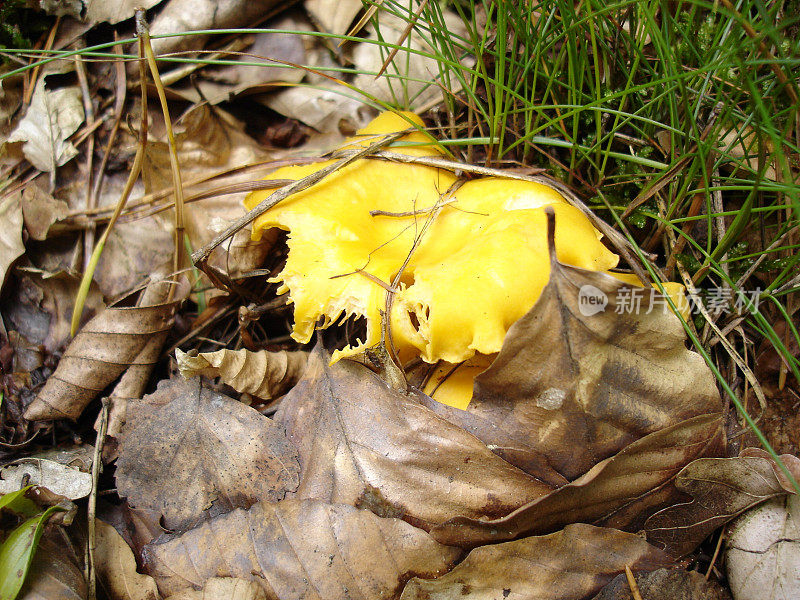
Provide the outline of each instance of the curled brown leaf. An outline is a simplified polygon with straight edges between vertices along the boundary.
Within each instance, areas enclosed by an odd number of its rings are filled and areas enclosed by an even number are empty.
[[[141,307],[107,308],[87,323],[68,346],[56,370],[47,381],[37,397],[26,410],[25,419],[32,420],[76,419],[87,405],[124,372],[131,367],[149,372],[157,360],[162,346],[171,325],[176,302]]]
[[[500,353],[488,369],[476,378],[474,396],[466,412],[449,411],[452,420],[500,451],[510,443],[530,462],[535,456],[569,481],[574,479],[638,439],[698,415],[721,413],[722,406],[712,373],[699,354],[686,349],[683,326],[656,291],[633,287],[603,273],[585,270],[559,263],[551,250],[551,277],[536,306],[510,328]]]
[[[613,457],[599,463],[583,476],[542,498],[532,501],[504,517],[488,521],[461,517],[457,517],[431,530],[431,534],[442,543],[472,546],[512,539],[521,535],[547,533],[576,522],[602,524],[621,529],[638,530],[652,512],[674,501],[681,495],[668,485],[684,465],[699,457],[717,454],[722,446],[721,416],[712,414],[693,418],[647,436],[631,444]]]
[[[265,350],[254,352],[244,349],[234,351],[226,349],[196,354],[185,353],[177,348],[176,355],[178,367],[183,377],[187,379],[202,375],[209,377],[220,377],[223,382],[240,392],[247,393],[262,399],[269,400],[279,396],[295,385],[304,373],[309,353],[300,351],[290,352],[285,351],[269,352]]]
[[[694,461],[681,470],[675,479],[675,486],[679,491],[691,495],[691,500],[677,502],[651,516],[643,526],[649,541],[679,557],[688,554],[713,531],[748,509],[768,500],[794,491],[775,462],[765,452],[755,449],[747,449],[744,456],[733,458],[707,458]],[[783,454],[782,459],[792,472],[795,478],[800,474],[800,458]]]

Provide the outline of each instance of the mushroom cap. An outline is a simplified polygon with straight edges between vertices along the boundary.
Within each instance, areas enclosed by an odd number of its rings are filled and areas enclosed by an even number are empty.
[[[492,177],[469,181],[457,188],[455,175],[443,169],[371,158],[354,161],[311,187],[280,202],[253,222],[253,237],[257,240],[265,229],[275,227],[288,231],[288,257],[284,269],[271,281],[280,282],[279,293],[287,293],[294,306],[293,338],[302,343],[309,341],[319,321],[323,328],[354,315],[367,319],[367,337],[333,354],[333,361],[356,354],[381,342],[381,315],[394,279],[398,279],[391,311],[391,339],[402,361],[418,356],[430,363],[442,360],[454,363],[499,351],[508,328],[534,306],[550,276],[544,207],[553,206],[556,216],[556,253],[561,262],[601,272],[616,266],[619,258],[602,245],[599,234],[581,211],[568,204],[557,191],[541,183]],[[408,129],[410,121],[421,126],[421,120],[411,113],[384,113],[343,146],[370,144],[377,136]],[[442,152],[420,131],[403,136],[393,151],[416,156],[439,156]],[[269,178],[298,180],[332,163],[327,162],[278,169]],[[244,203],[249,210],[269,195],[269,191],[251,193]]]

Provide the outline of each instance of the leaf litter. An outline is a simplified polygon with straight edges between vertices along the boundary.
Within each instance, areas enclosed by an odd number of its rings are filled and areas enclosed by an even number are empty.
[[[12,266],[34,239],[48,244],[75,226],[76,204],[60,191],[31,186],[19,194],[4,195],[2,207],[10,217],[0,261],[16,286],[26,282],[32,301],[26,309],[39,323],[24,334],[19,311],[8,336],[17,366],[23,351],[35,356],[32,376],[47,378],[25,414],[30,418],[86,420],[82,413],[97,396],[110,399],[109,434],[119,442],[105,458],[116,457],[116,486],[127,502],[120,508],[135,533],[135,556],[109,525],[99,525],[99,574],[114,597],[157,598],[155,591],[178,598],[351,597],[357,589],[364,597],[408,598],[497,597],[588,598],[633,569],[642,585],[697,547],[711,532],[757,505],[785,507],[791,486],[772,460],[751,450],[731,459],[724,443],[725,419],[713,377],[697,353],[687,350],[679,320],[660,306],[625,314],[624,284],[610,276],[564,265],[551,256],[550,281],[538,303],[509,329],[499,355],[484,357],[467,411],[441,404],[412,387],[407,394],[387,387],[377,364],[344,360],[330,366],[331,353],[341,348],[326,335],[311,352],[285,352],[298,346],[279,342],[257,353],[238,348],[237,332],[246,348],[255,347],[250,331],[265,339],[287,329],[284,309],[272,311],[265,320],[219,328],[220,316],[189,319],[179,308],[187,291],[164,294],[173,283],[153,284],[136,305],[102,304],[138,285],[170,252],[163,252],[146,265],[136,263],[156,227],[165,240],[173,225],[159,216],[120,226],[116,255],[111,247],[97,276],[105,299],[95,291],[95,315],[69,344],[52,376],[44,359],[58,354],[68,339],[63,326],[73,273]],[[254,143],[240,123],[223,111],[203,105],[185,114],[176,149],[197,189],[210,192],[220,181],[209,176],[279,155]],[[70,137],[83,120],[74,86],[49,91],[41,78],[33,91],[34,103],[13,120],[30,162],[60,184],[80,159]],[[208,69],[200,75],[219,86],[212,104],[249,90],[258,93],[255,99],[328,131],[331,140],[366,121],[371,113],[344,102],[332,91],[298,87],[268,95],[243,72]],[[230,248],[217,251],[215,267],[234,277],[208,314],[231,315],[239,302],[265,299],[251,276],[276,276],[283,259],[280,237],[268,233],[270,244],[252,244],[245,229]],[[27,597],[86,597],[81,560],[70,556],[64,566],[35,567]],[[236,195],[202,202],[189,211],[189,246],[199,248],[242,211]],[[208,351],[207,322],[224,350],[177,353],[179,367],[195,381],[166,378],[164,351],[179,336]],[[167,143],[151,142],[145,174],[148,190],[169,197],[172,175],[159,168],[167,162]],[[307,5],[319,27],[344,32],[358,16],[358,3],[332,11],[322,1]],[[383,58],[375,45],[358,43],[334,53],[338,60],[354,59],[357,68],[376,70]],[[780,572],[791,560],[779,544],[743,575]],[[586,315],[579,291],[589,285],[607,299],[604,312]],[[251,23],[246,12],[212,15],[204,27]],[[251,407],[219,392],[222,385],[273,404]],[[52,129],[42,148],[23,136],[37,121]],[[91,18],[116,21],[129,12],[129,3],[120,4]],[[390,100],[395,90],[362,79],[359,84]],[[181,2],[167,2],[158,27],[168,26]],[[436,79],[424,61],[412,64],[417,79]],[[731,579],[735,552],[755,554],[738,541],[727,552]],[[189,35],[155,42],[202,44],[205,38]],[[164,203],[128,212],[132,218],[169,207]],[[53,108],[52,93],[64,93],[63,114]],[[380,35],[397,40],[403,31],[388,27]],[[305,58],[326,54],[306,43]],[[264,36],[252,48],[272,48]],[[681,579],[675,589],[700,586]],[[411,37],[412,48],[426,49],[420,40]],[[51,280],[57,293],[38,285]],[[151,575],[137,573],[138,559]],[[793,456],[782,459],[796,473]],[[47,579],[58,568],[64,578]]]
[[[199,381],[188,382],[179,379],[162,381],[155,392],[129,404],[127,420],[120,439],[116,478],[119,493],[135,507],[161,512],[165,528],[172,530],[187,529],[203,519],[241,507],[247,507],[259,500],[278,500],[298,486],[299,464],[296,451],[286,438],[282,427],[246,405],[202,387]]]

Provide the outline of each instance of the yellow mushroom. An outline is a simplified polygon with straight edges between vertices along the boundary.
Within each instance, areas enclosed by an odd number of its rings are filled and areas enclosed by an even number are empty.
[[[254,221],[253,234],[257,239],[263,230],[274,227],[288,231],[289,254],[283,271],[272,281],[281,282],[279,293],[287,293],[294,306],[293,338],[302,343],[309,341],[316,326],[324,327],[354,315],[367,319],[367,337],[333,354],[334,362],[380,343],[381,316],[393,280],[400,274],[390,317],[393,342],[402,360],[420,356],[424,361],[457,363],[474,358],[480,366],[488,356],[499,351],[508,328],[534,306],[550,276],[544,207],[553,206],[556,216],[556,250],[559,261],[586,269],[605,271],[617,265],[618,257],[602,245],[599,234],[582,212],[568,204],[558,192],[544,184],[492,177],[469,181],[455,188],[456,177],[446,170],[417,164],[401,164],[379,159],[361,159],[352,163],[304,191],[286,199]],[[345,145],[371,143],[373,136],[406,130],[411,122],[422,125],[418,117],[410,113],[384,113]],[[419,131],[399,140],[418,144],[396,146],[393,151],[418,156],[439,156],[439,150]],[[298,180],[331,163],[279,168],[270,178]],[[268,196],[270,192],[254,192],[245,201],[248,210]],[[444,402],[463,405],[463,399]]]

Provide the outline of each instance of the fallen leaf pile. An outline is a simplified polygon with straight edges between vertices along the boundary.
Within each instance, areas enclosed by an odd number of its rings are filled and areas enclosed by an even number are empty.
[[[181,377],[162,380],[150,394],[143,394],[174,320],[177,302],[187,295],[173,284],[154,281],[135,307],[103,309],[83,327],[28,410],[31,419],[77,418],[92,399],[114,382],[111,434],[117,438],[115,488],[125,501],[114,527],[98,522],[98,580],[113,597],[162,598],[224,597],[341,600],[349,598],[584,598],[613,593],[628,568],[646,585],[652,580],[687,587],[700,585],[670,571],[714,530],[764,501],[765,510],[794,510],[785,498],[793,489],[771,457],[753,450],[729,459],[725,445],[723,410],[713,375],[699,355],[686,347],[683,327],[674,312],[651,301],[636,311],[624,311],[631,278],[606,272],[618,263],[584,214],[543,183],[488,177],[462,182],[444,167],[361,158],[266,212],[254,225],[256,239],[274,226],[288,230],[288,259],[271,280],[291,303],[294,340],[308,343],[314,332],[354,315],[367,319],[367,332],[338,351],[332,336],[319,335],[312,351],[175,351]],[[739,521],[728,555],[745,591],[753,553],[781,568],[796,532],[781,524],[771,541],[747,538],[747,521]],[[344,151],[421,124],[416,116],[386,114],[343,146]],[[433,142],[419,131],[399,139],[398,154],[411,158],[441,158]],[[409,362],[408,383],[392,380],[380,355],[394,347],[400,360]],[[332,162],[280,168],[271,178],[298,181]],[[783,462],[800,477],[800,461],[787,455]],[[251,208],[270,195],[260,191],[246,201]],[[256,409],[259,401],[271,403],[271,417]],[[232,388],[253,406],[222,393]],[[586,305],[587,289],[599,303]]]
[[[1,467],[0,518],[16,525],[0,544],[0,569],[17,573],[0,587],[0,597],[41,598],[87,598],[93,594],[83,572],[95,572],[99,595],[114,600],[279,600],[627,599],[637,585],[650,597],[712,598],[720,589],[685,564],[713,532],[728,527],[724,555],[735,600],[800,597],[798,507],[791,478],[800,479],[800,458],[739,448],[714,376],[702,356],[688,347],[684,326],[690,314],[680,284],[663,285],[677,311],[647,293],[631,311],[631,290],[649,288],[650,282],[616,270],[620,259],[584,210],[541,177],[458,164],[414,112],[388,111],[377,115],[333,85],[339,76],[380,104],[396,104],[399,90],[392,77],[379,77],[388,39],[409,47],[402,91],[411,108],[437,104],[443,88],[428,42],[388,10],[379,24],[360,0],[305,0],[305,13],[289,12],[268,23],[274,29],[216,42],[217,65],[180,64],[162,77],[171,100],[193,103],[168,135],[154,102],[139,123],[110,132],[109,106],[93,116],[81,59],[31,75],[23,89],[16,79],[2,80],[0,99],[17,107],[3,128],[2,161],[13,160],[16,178],[0,199],[0,284],[13,279],[18,298],[3,301],[3,388],[30,394],[9,404],[19,411],[18,444],[3,444],[0,452],[22,448],[44,431],[76,437],[96,420],[98,447],[83,446],[68,458],[27,457]],[[158,34],[252,25],[282,8],[275,0],[208,2],[147,0],[156,54],[201,51],[212,36]],[[144,142],[141,181],[110,235],[85,299],[82,326],[73,339],[68,332],[81,267],[125,186],[133,146]],[[204,247],[240,215],[282,197],[204,259],[169,271],[174,230],[184,227],[186,255]],[[116,24],[132,17],[135,2],[45,3],[68,22]],[[90,504],[88,527],[81,521],[68,536],[52,514],[63,507],[19,501],[29,483]],[[119,125],[138,73],[120,66],[114,77],[98,69],[89,71],[105,102],[116,89]],[[173,222],[174,156],[181,169],[187,199],[183,226]],[[263,131],[237,117],[262,114],[265,106],[287,119]],[[100,141],[116,136],[109,169],[93,164]],[[292,29],[349,38],[336,48],[321,38],[304,42]],[[441,25],[466,38],[469,33],[442,7]],[[87,194],[84,175],[98,172],[103,183]],[[289,195],[290,186],[317,176],[319,180]],[[302,157],[287,150],[310,136]],[[247,94],[246,107],[219,104]],[[97,485],[116,493],[108,503]],[[226,64],[242,53],[249,64]]]

